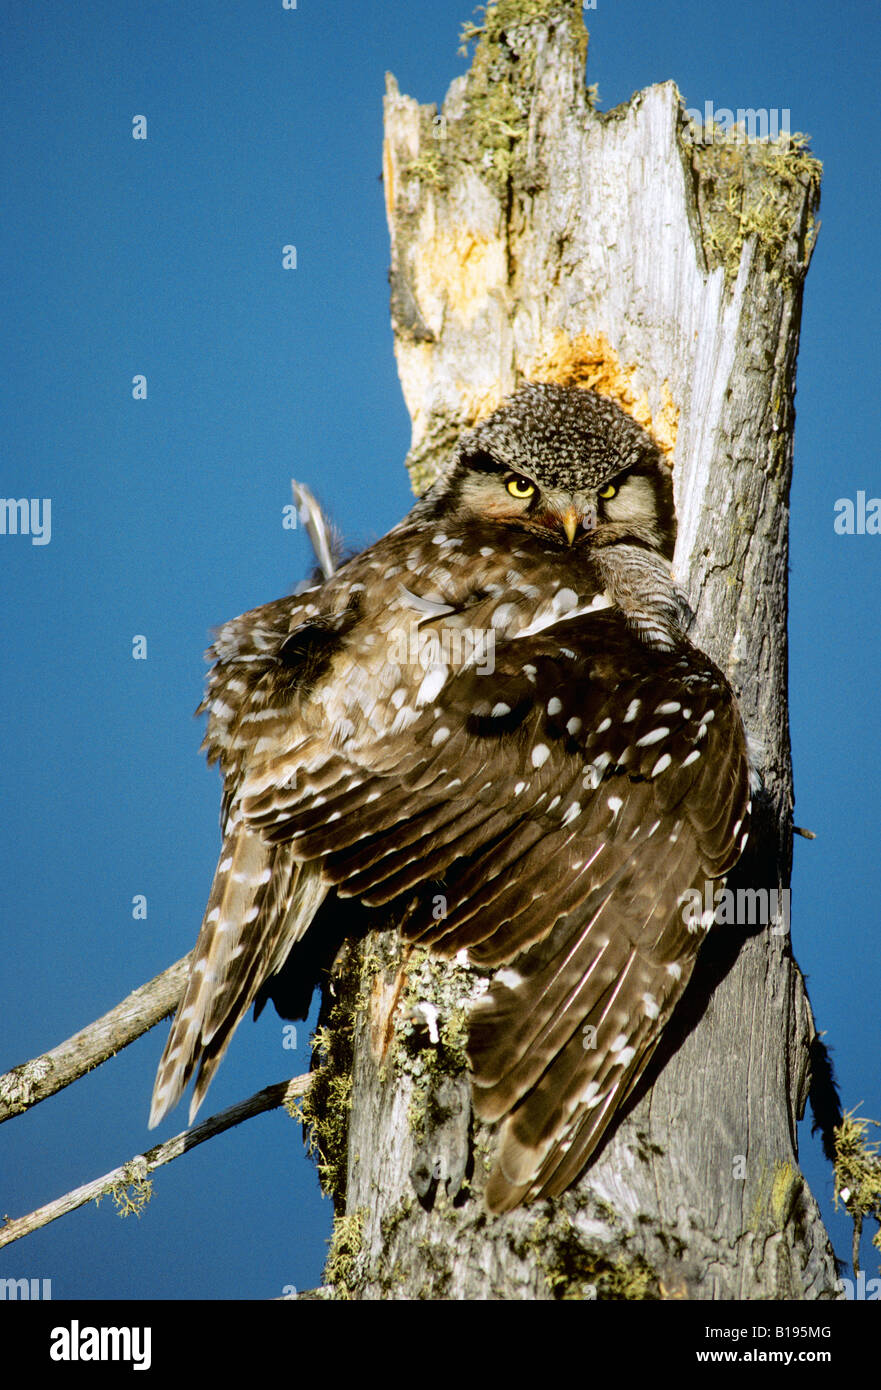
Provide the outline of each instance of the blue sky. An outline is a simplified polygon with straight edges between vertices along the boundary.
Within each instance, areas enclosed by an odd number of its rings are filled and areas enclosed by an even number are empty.
[[[55,1045],[191,948],[218,854],[219,781],[198,756],[202,657],[212,625],[292,589],[310,561],[303,536],[280,526],[293,475],[319,492],[352,546],[380,537],[412,502],[403,467],[410,427],[396,378],[388,309],[388,245],[381,189],[381,100],[386,69],[418,100],[439,102],[465,62],[456,51],[470,0],[364,3],[209,3],[7,3],[3,15],[3,438],[0,494],[52,499],[51,543],[0,535],[3,756],[0,762],[3,985],[0,1070]],[[879,1008],[881,948],[873,873],[881,859],[880,536],[835,534],[835,500],[880,495],[877,324],[878,5],[746,0],[736,6],[596,0],[587,69],[605,110],[644,86],[673,77],[690,106],[786,108],[825,164],[821,232],[807,283],[799,364],[791,562],[791,713],[798,821],[818,837],[796,841],[791,930],[819,1027],[832,1045],[843,1101],[881,1119]],[[2,1252],[0,1276],[52,1278],[55,1298],[266,1298],[319,1282],[332,1215],[291,1120],[276,1112],[228,1134],[156,1174],[153,1199],[140,1222],[91,1205]],[[110,1169],[154,1142],[145,1125],[165,1024],[93,1074],[0,1130],[0,1212],[17,1216]],[[284,1050],[281,1022],[271,1009],[241,1027],[210,1093],[211,1112],[308,1066],[308,1028],[299,1027],[297,1051]],[[831,1212],[832,1176],[803,1124],[802,1163],[841,1256],[850,1249],[850,1221]],[[281,269],[281,247],[297,245],[297,271]],[[148,140],[131,139],[134,115],[147,116]],[[132,400],[132,377],[147,376],[147,400]],[[148,660],[132,660],[134,635],[146,635]],[[158,1132],[162,1138],[185,1126],[182,1108]],[[147,920],[132,919],[134,895],[147,895]]]

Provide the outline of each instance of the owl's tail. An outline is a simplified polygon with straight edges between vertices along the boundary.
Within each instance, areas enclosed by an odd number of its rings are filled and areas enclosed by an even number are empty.
[[[328,890],[315,867],[297,861],[288,844],[268,845],[261,836],[240,823],[229,824],[198,940],[192,957],[189,979],[157,1070],[149,1124],[153,1129],[181,1097],[195,1071],[196,1075],[188,1122],[193,1121],[230,1040],[264,982],[282,967],[293,944],[303,935]]]

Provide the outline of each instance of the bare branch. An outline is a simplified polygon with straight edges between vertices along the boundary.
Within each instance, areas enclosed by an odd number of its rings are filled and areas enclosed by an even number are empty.
[[[138,1215],[150,1196],[149,1176],[152,1172],[200,1144],[256,1115],[284,1105],[305,1094],[312,1082],[310,1073],[271,1086],[211,1117],[194,1129],[185,1131],[140,1155],[136,1155],[125,1164],[21,1218],[9,1221],[0,1230],[0,1246],[4,1246],[46,1225],[92,1200],[99,1200],[103,1195],[112,1194],[123,1215],[132,1210]],[[129,1188],[134,1188],[134,1196],[129,1196]]]
[[[190,960],[189,954],[133,992],[110,1011],[50,1051],[14,1068],[0,1078],[0,1122],[21,1113],[70,1084],[148,1031],[176,1008],[183,991]]]

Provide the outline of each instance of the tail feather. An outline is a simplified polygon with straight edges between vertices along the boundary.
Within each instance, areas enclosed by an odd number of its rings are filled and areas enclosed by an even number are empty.
[[[287,845],[268,845],[259,834],[238,823],[228,828],[191,966],[189,979],[158,1067],[149,1123],[152,1129],[179,1100],[193,1076],[197,1074],[189,1115],[191,1124],[235,1030],[250,1007],[262,984],[282,967],[291,947],[307,929],[327,890],[315,868],[298,862]]]
[[[291,483],[295,504],[302,519],[324,578],[329,580],[338,568],[340,549],[340,541],[309,488],[305,485],[292,479]]]

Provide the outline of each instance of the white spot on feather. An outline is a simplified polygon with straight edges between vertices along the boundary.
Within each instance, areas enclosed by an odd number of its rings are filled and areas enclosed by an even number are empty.
[[[578,602],[578,598],[575,592],[571,588],[565,587],[558,590],[552,602],[552,607],[557,614],[561,615],[569,612],[577,606]]]
[[[420,707],[432,702],[441,691],[449,675],[449,667],[442,663],[433,663],[428,669],[420,685],[416,698],[416,705]]]
[[[636,747],[646,747],[658,742],[670,734],[670,729],[665,726],[660,726],[637,740]]]
[[[516,608],[514,604],[510,603],[502,603],[494,612],[491,618],[491,627],[495,629],[506,627],[516,615]]]
[[[581,1103],[588,1109],[595,1107],[603,1098],[600,1094],[600,1084],[596,1081],[592,1079],[587,1085],[579,1098]]]

